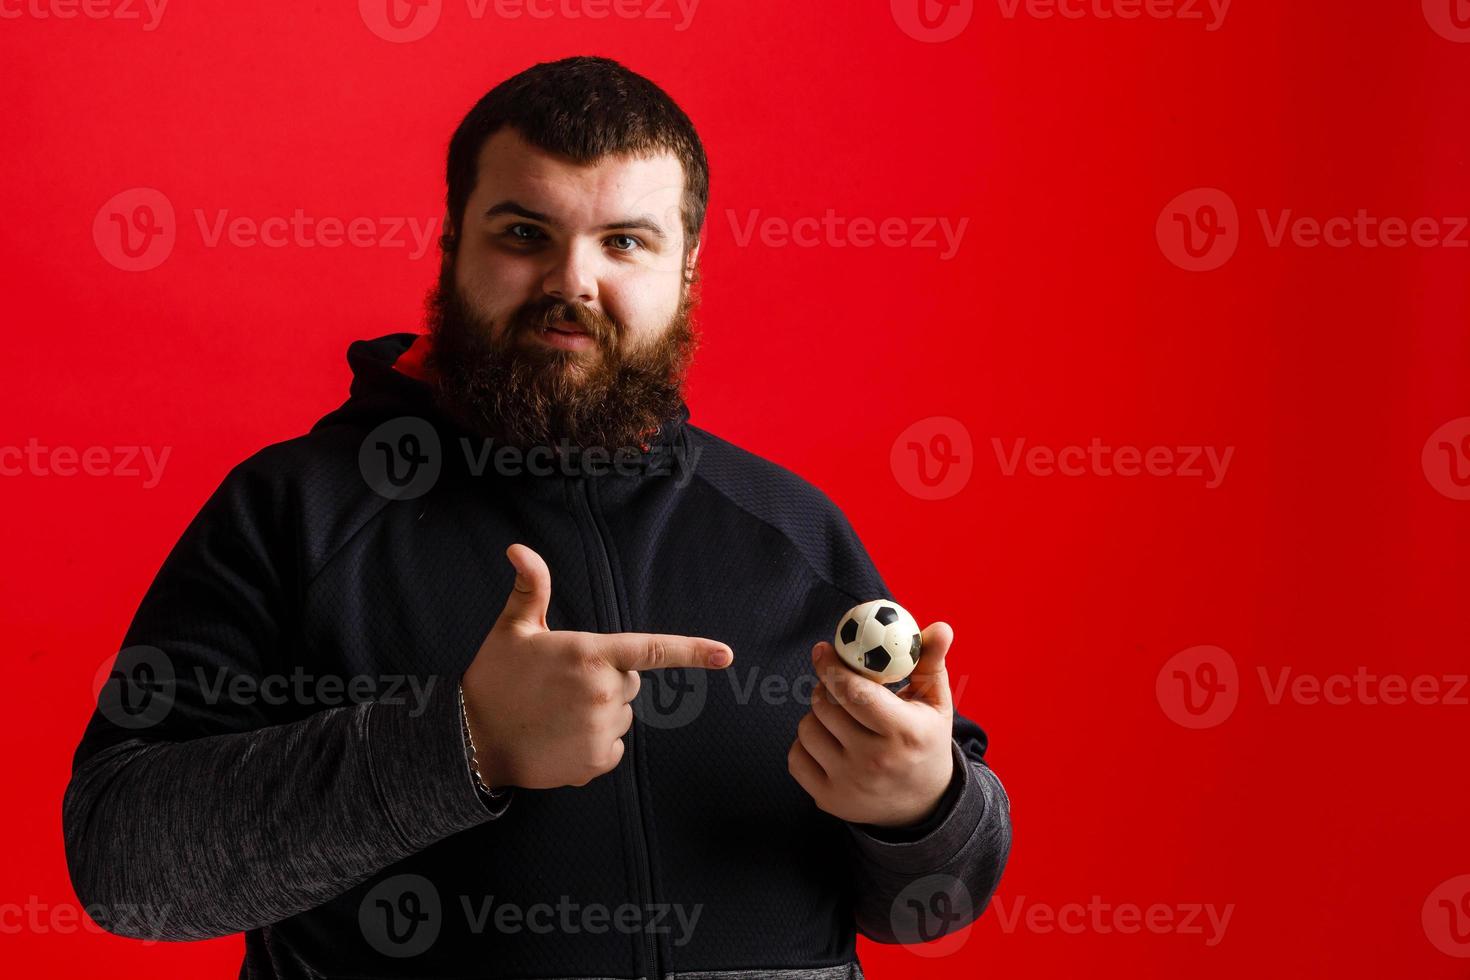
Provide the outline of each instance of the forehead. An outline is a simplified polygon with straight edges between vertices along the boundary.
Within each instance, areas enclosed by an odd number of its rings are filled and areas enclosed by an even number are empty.
[[[514,130],[505,126],[486,141],[478,157],[477,181],[470,205],[483,207],[507,199],[550,216],[569,227],[602,225],[609,221],[639,215],[653,215],[669,227],[670,234],[678,234],[684,175],[678,158],[666,151],[650,156],[615,155],[584,165],[533,146]]]

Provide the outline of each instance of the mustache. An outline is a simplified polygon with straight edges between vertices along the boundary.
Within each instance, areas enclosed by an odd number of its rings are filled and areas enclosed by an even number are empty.
[[[510,323],[510,335],[515,336],[524,331],[528,331],[559,327],[570,321],[601,345],[613,340],[618,332],[616,324],[608,317],[584,304],[551,300],[537,302],[523,306],[512,316]]]

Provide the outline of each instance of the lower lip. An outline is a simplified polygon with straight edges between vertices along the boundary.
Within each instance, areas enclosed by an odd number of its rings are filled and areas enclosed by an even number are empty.
[[[535,331],[535,336],[548,345],[567,350],[581,350],[594,347],[595,343],[594,339],[585,333],[573,333],[563,332],[552,329],[539,329]]]

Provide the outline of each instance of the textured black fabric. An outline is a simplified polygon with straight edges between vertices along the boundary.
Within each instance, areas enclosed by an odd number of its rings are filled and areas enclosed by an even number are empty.
[[[103,925],[121,934],[190,940],[247,931],[243,976],[620,977],[853,965],[856,929],[884,943],[931,937],[935,911],[945,932],[969,922],[988,902],[1010,851],[1009,800],[983,759],[987,737],[971,719],[955,717],[956,776],[933,820],[898,832],[848,825],[820,811],[787,772],[786,754],[810,699],[810,649],[852,604],[890,594],[846,518],[824,493],[788,471],[688,423],[688,407],[654,436],[633,471],[587,475],[475,472],[454,427],[434,411],[427,386],[391,367],[414,337],[399,333],[351,345],[351,397],[304,436],[265,448],[232,470],[181,536],[137,610],[113,675],[79,744],[63,806],[67,862],[81,902],[111,911]],[[722,639],[736,652],[735,666],[722,671],[648,671],[620,767],[580,788],[516,790],[497,816],[482,802],[465,761],[456,684],[503,606],[515,575],[503,552],[514,541],[538,550],[552,571],[551,629],[672,632]],[[693,928],[506,930],[479,917],[486,901],[520,907],[660,905],[699,915]],[[398,450],[440,464],[428,488],[400,498],[373,474],[376,453]],[[256,682],[284,683],[305,676],[310,696],[248,696]],[[396,914],[417,912],[424,933],[405,941]],[[153,926],[126,909],[154,909]]]

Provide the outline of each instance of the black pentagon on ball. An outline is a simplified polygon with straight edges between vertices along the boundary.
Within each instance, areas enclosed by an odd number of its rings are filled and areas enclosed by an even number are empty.
[[[858,623],[850,617],[841,625],[841,639],[844,644],[851,644],[856,639],[858,631]]]
[[[874,614],[874,618],[883,626],[888,626],[897,620],[898,614],[894,608],[887,606],[880,606]]]
[[[915,633],[912,637],[909,653],[911,661],[917,664],[920,658],[922,641],[920,633]]]
[[[880,645],[863,653],[863,661],[866,668],[876,672],[882,672],[889,666],[891,658],[885,647]]]

